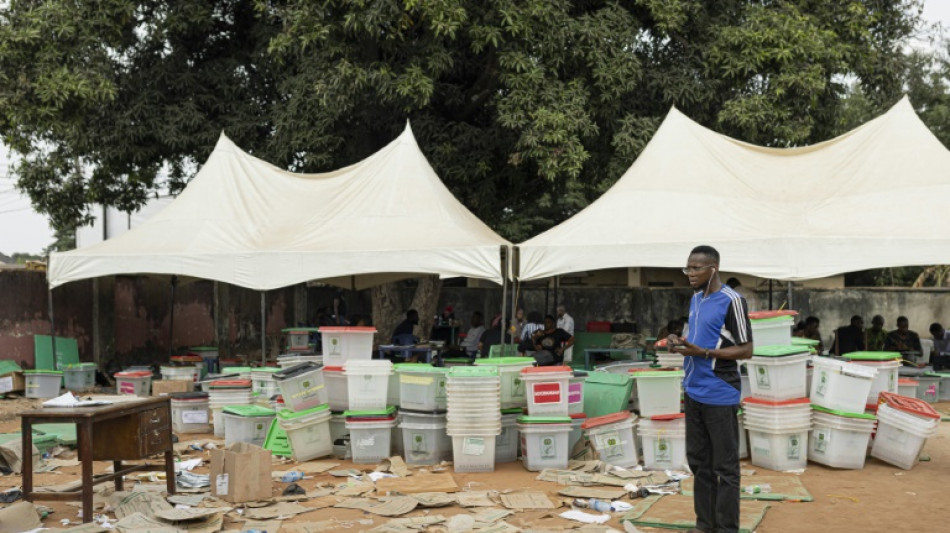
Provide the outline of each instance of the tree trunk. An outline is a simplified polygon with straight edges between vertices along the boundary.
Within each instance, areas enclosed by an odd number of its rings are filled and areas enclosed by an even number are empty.
[[[415,309],[419,312],[420,322],[414,333],[421,338],[428,338],[432,327],[442,283],[438,276],[432,276],[420,277],[418,286],[408,307],[404,307],[397,289],[398,283],[388,283],[371,288],[372,314],[373,325],[377,328],[376,344],[386,344],[390,342],[392,334],[395,328],[405,317],[405,312],[409,309]]]
[[[385,283],[371,289],[372,321],[377,330],[376,337],[376,344],[388,344],[396,325],[405,318],[405,312],[397,290],[397,283]]]
[[[436,275],[431,275],[420,278],[410,307],[417,310],[420,316],[419,330],[421,330],[418,337],[428,339],[432,330],[434,319],[437,313],[437,304],[442,285],[441,279]]]

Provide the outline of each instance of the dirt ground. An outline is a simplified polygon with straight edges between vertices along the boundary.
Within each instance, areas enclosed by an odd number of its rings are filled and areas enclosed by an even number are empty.
[[[909,472],[869,457],[863,470],[838,470],[810,463],[800,479],[814,498],[813,502],[773,504],[757,531],[764,533],[776,532],[855,531],[869,532],[922,531],[934,529],[935,521],[949,508],[944,500],[950,473],[950,423],[942,423],[938,435],[929,440],[923,452],[931,461],[920,463]],[[498,465],[496,472],[477,474],[453,474],[458,486],[475,490],[508,490],[529,489],[547,492],[554,499],[559,485],[535,480],[537,474],[525,470],[519,462]],[[381,525],[389,520],[357,510],[327,508],[300,515],[283,523],[310,522],[337,519],[340,530],[359,531]],[[519,527],[546,528],[573,528],[581,525],[558,517],[550,512],[523,512],[509,518],[508,522]],[[37,403],[30,400],[0,400],[0,433],[19,430],[18,412]],[[43,522],[49,527],[62,527],[58,521],[66,517],[77,524],[77,504],[65,502],[41,502],[56,511]],[[79,466],[62,468],[54,472],[36,474],[36,485],[57,484],[77,479]],[[301,481],[302,486],[308,490],[318,483],[339,484],[342,480],[326,474],[317,474],[313,479]],[[22,480],[19,475],[0,476],[0,490],[19,486]],[[427,511],[448,516],[464,511],[458,505]],[[355,468],[370,472],[375,465],[353,465],[347,461],[341,461],[341,468]],[[775,473],[743,461],[743,468],[771,475]],[[608,524],[622,531],[621,514],[616,514]],[[239,530],[241,523],[225,521],[225,530]],[[275,482],[273,489],[277,496],[287,484]],[[96,473],[105,471],[108,464],[100,461],[95,467]],[[935,406],[943,413],[950,412],[949,403]],[[428,512],[418,509],[407,516],[420,516]],[[196,473],[209,473],[206,462]],[[280,470],[290,469],[293,463],[274,467]],[[372,525],[360,524],[359,520],[372,519]],[[186,440],[198,440],[205,436],[193,435]],[[642,527],[641,531],[664,531]]]

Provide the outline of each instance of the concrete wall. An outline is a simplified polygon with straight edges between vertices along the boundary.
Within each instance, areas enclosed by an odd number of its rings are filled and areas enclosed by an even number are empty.
[[[54,310],[57,335],[77,339],[81,361],[95,361],[96,355],[107,371],[137,363],[156,363],[165,361],[169,352],[170,288],[168,277],[120,276],[96,281],[82,281],[67,284],[54,290]],[[172,352],[181,354],[188,346],[215,345],[220,338],[223,355],[242,355],[255,360],[260,357],[260,292],[202,280],[180,284],[176,291]],[[950,289],[847,288],[843,289],[795,288],[791,304],[802,316],[815,315],[821,320],[821,332],[828,345],[834,328],[847,324],[851,315],[861,314],[868,323],[874,314],[884,315],[887,329],[893,329],[898,315],[908,316],[912,328],[926,338],[929,324],[936,321],[950,326]],[[551,313],[560,301],[566,305],[579,331],[585,330],[587,321],[636,322],[642,331],[654,333],[670,319],[686,315],[691,291],[685,288],[560,288],[555,296],[553,288],[534,285],[521,288],[517,296],[520,308]],[[50,334],[45,274],[18,270],[0,272],[0,358],[17,360],[30,369],[33,365],[33,334]],[[300,324],[313,324],[319,308],[330,306],[335,289],[327,287],[291,287],[267,292],[266,301],[268,355],[280,352],[280,329]],[[489,319],[502,308],[502,290],[498,287],[445,287],[442,291],[437,309],[451,304],[467,330],[472,312],[480,311]],[[348,315],[371,315],[369,291],[344,291]],[[767,292],[745,289],[752,309],[767,309]],[[788,306],[785,287],[777,284],[773,296],[773,307]],[[404,307],[410,302],[414,289],[403,289],[399,295]],[[100,333],[98,354],[93,342],[96,327]],[[222,315],[216,310],[215,301],[224,310]]]

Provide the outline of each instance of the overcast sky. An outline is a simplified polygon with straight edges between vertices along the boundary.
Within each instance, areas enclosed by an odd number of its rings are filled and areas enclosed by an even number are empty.
[[[0,155],[0,253],[10,255],[16,252],[39,253],[53,241],[53,233],[45,217],[34,212],[28,199],[13,188],[14,180],[9,174],[6,163],[8,150],[2,146],[2,155]],[[945,28],[950,29],[950,0],[925,0],[923,19],[932,22],[941,22]]]

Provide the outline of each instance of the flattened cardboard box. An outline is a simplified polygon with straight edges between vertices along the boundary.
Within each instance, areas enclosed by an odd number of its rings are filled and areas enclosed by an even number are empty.
[[[6,374],[0,375],[0,394],[8,392],[19,392],[25,390],[25,379],[23,373],[14,371]]]
[[[224,449],[211,449],[210,482],[213,496],[232,503],[238,503],[266,499],[272,497],[271,466],[271,452],[253,444],[238,442]]]
[[[152,382],[152,396],[166,396],[171,393],[188,392],[194,392],[194,382],[183,380],[157,380]]]

